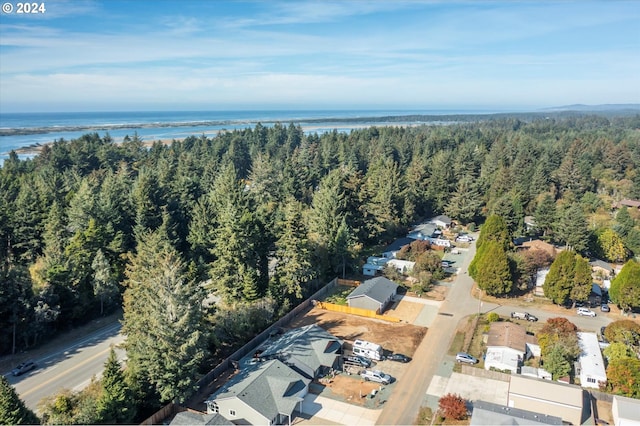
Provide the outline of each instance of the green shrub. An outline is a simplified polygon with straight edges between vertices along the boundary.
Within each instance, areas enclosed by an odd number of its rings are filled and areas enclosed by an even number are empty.
[[[490,312],[490,313],[486,315],[486,320],[490,323],[495,322],[500,320],[500,316],[496,313],[494,312]]]

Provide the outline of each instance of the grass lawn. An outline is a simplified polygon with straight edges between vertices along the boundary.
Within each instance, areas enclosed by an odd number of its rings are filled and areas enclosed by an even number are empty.
[[[339,305],[347,306],[347,302],[346,297],[353,291],[355,287],[349,286],[340,285],[336,285],[332,290],[325,298],[325,302],[333,303]]]

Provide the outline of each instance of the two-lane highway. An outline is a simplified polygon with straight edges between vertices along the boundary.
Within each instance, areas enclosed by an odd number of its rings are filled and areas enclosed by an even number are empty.
[[[116,346],[124,341],[124,336],[120,334],[121,325],[117,322],[94,332],[69,346],[40,359],[35,359],[38,368],[18,377],[13,377],[8,371],[4,374],[15,388],[20,397],[30,409],[37,410],[37,406],[41,399],[47,396],[53,395],[63,389],[80,390],[88,384],[93,376],[98,376],[102,373],[104,364],[108,357],[111,346]],[[124,351],[117,349],[118,357],[123,360]]]

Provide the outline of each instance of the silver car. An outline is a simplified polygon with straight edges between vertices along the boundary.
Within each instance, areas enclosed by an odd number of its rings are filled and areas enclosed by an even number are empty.
[[[469,354],[463,352],[459,352],[456,356],[456,360],[458,363],[462,363],[475,364],[479,362],[477,358],[474,357]]]

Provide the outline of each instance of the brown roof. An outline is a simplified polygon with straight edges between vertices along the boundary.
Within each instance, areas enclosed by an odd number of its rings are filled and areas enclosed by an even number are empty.
[[[519,351],[526,352],[527,335],[525,329],[517,324],[509,322],[493,322],[490,326],[487,342],[487,347],[493,346],[504,347],[508,347]]]
[[[556,250],[553,245],[548,243],[541,240],[532,240],[523,243],[522,245],[525,249],[530,250],[540,250],[545,251],[551,255],[551,256],[555,256]]]
[[[625,206],[637,208],[640,207],[640,201],[636,200],[624,199],[618,203],[618,206]]]

